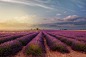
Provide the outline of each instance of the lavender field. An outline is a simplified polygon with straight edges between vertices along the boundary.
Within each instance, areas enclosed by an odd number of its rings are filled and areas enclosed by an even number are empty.
[[[3,32],[0,32],[0,57],[54,57],[52,56],[57,57],[86,57],[86,31],[75,31],[59,30],[37,30],[39,31],[31,32],[25,32],[27,31],[23,32],[5,32],[7,31]]]
[[[0,57],[86,57],[86,0],[0,0]]]

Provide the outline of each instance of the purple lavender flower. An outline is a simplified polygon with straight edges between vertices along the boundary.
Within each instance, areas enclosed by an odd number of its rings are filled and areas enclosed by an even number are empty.
[[[43,31],[44,34],[48,45],[51,50],[57,50],[61,52],[65,52],[69,53],[69,51],[66,45],[59,40],[58,40],[54,37],[51,36],[44,32]]]
[[[22,43],[18,42],[20,41],[14,40],[12,41],[10,41],[0,44],[0,56],[6,56],[14,54],[20,50],[22,49]]]
[[[82,38],[76,38],[76,36],[73,36],[73,38],[69,37],[67,37],[60,35],[61,36],[50,33],[51,34],[55,36],[56,36],[56,38],[69,45],[70,45],[73,50],[81,51],[85,51],[86,53],[86,42],[85,42],[80,39],[84,39]],[[60,36],[61,38],[62,39],[59,38]],[[64,33],[65,33],[65,32],[64,31]],[[63,35],[64,35],[64,34],[63,33]],[[76,34],[75,33],[75,35],[76,35]],[[78,41],[78,39],[79,39],[79,40]]]
[[[45,48],[44,44],[43,37],[42,33],[40,32],[37,36],[28,43],[24,51],[24,53],[28,54],[26,55],[30,55],[30,54],[38,56],[44,53],[45,52]]]
[[[15,34],[5,37],[0,38],[0,44],[6,42],[6,41],[10,41],[23,36],[28,34],[30,33],[23,34],[25,33],[18,33],[16,34]]]
[[[35,33],[28,35],[15,39],[20,42],[24,45],[25,45],[31,41],[38,33]]]

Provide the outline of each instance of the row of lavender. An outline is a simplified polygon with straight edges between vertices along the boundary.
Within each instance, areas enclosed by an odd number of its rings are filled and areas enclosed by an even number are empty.
[[[74,37],[77,38],[86,38],[86,31],[60,31],[62,32],[58,31],[58,34],[57,32],[53,32],[51,33],[55,33],[59,35],[62,36],[74,38]]]
[[[82,38],[86,38],[86,31],[71,31],[59,30],[39,30],[39,32],[44,32],[55,33],[59,35],[63,35],[69,37],[73,37]]]
[[[8,41],[0,44],[0,56],[6,56],[10,55],[15,54],[20,50],[22,49],[22,47],[32,40],[38,33],[34,33],[30,34],[26,33],[27,34],[29,35],[27,35],[22,37],[16,38],[15,39],[15,40]]]
[[[74,31],[76,32],[72,31],[74,32],[69,31],[71,32],[67,31],[63,32],[65,31],[61,32],[55,33],[57,32],[52,32],[53,34],[66,37],[69,38],[76,39],[77,40],[86,42],[86,31]]]
[[[71,47],[73,50],[77,50],[77,51],[85,51],[86,52],[86,42],[80,40],[79,42],[78,38],[77,39],[75,37],[71,37],[71,36],[67,37],[65,35],[62,34],[65,34],[65,32],[61,34],[61,33],[59,34],[59,32],[56,33],[53,32],[53,33],[52,32],[51,33],[48,32],[51,35],[55,37],[61,41],[72,47]],[[80,34],[76,34],[80,36]],[[66,33],[68,36],[69,34],[67,34],[67,32]],[[71,34],[71,35],[73,35]],[[71,32],[70,32],[71,33]],[[86,33],[86,32],[85,32]]]
[[[27,32],[19,33],[14,32],[16,33],[8,32],[3,32],[5,33],[1,32],[0,33],[0,38],[7,37],[8,36],[20,34],[24,34],[24,35],[29,33]],[[28,32],[30,33],[31,33],[33,32]]]
[[[2,33],[4,32],[0,32],[0,38],[3,37],[5,37],[16,34],[17,33],[6,32]]]
[[[70,33],[66,32],[67,33],[63,32],[65,33],[58,33],[58,35],[63,36],[69,38],[76,39],[77,40],[86,42],[86,31],[80,31],[78,32],[74,32]]]
[[[65,52],[69,53],[69,51],[66,45],[59,40],[52,36],[51,36],[45,32],[42,33],[44,33],[44,37],[45,37],[48,45],[51,50],[56,50],[61,52]]]
[[[32,32],[28,33],[20,33],[8,34],[10,35],[6,34],[5,33],[6,37],[0,37],[0,44],[6,42],[6,41],[10,41],[23,36],[30,34]]]
[[[44,42],[42,32],[40,32],[37,36],[28,43],[25,48],[24,53],[28,55],[32,55],[39,56],[43,55],[46,51],[45,50]]]

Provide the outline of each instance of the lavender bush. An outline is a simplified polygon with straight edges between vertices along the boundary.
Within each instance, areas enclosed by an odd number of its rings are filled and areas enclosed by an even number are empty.
[[[86,53],[86,43],[82,41],[79,41],[75,39],[64,37],[62,35],[60,39],[58,35],[56,35],[57,39],[58,39],[67,44],[70,46],[71,46],[72,49],[78,51],[85,51]],[[53,34],[52,33],[52,35],[53,35]]]
[[[43,37],[42,33],[40,32],[33,40],[29,42],[25,48],[24,53],[28,54],[26,55],[31,55],[31,54],[35,56],[41,56],[41,54],[45,53],[45,48],[44,44]]]
[[[15,39],[20,42],[24,45],[25,45],[31,41],[38,33],[35,33],[28,35]]]
[[[0,44],[6,42],[6,41],[10,41],[23,36],[27,35],[28,34],[19,33],[5,37],[0,38]]]
[[[44,35],[46,39],[48,45],[51,50],[57,50],[61,52],[65,52],[69,53],[69,51],[66,45],[60,41],[56,39],[56,38],[51,36],[44,32]]]
[[[0,44],[0,56],[6,56],[14,54],[20,50],[22,49],[22,43],[18,42],[20,41],[14,40],[12,41],[10,41]]]

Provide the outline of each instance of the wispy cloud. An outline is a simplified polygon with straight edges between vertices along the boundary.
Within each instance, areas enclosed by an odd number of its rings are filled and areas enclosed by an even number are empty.
[[[52,12],[50,11],[45,11],[48,12]]]
[[[83,1],[77,0],[78,1],[75,0],[71,0],[80,8],[84,8],[86,7],[82,6],[86,4],[82,2]]]
[[[86,11],[86,10],[80,10],[82,11]]]
[[[67,11],[63,12],[66,13],[66,12]]]
[[[82,0],[70,0],[73,1],[75,3],[82,4],[80,5],[85,5],[85,2],[82,2]]]
[[[77,1],[78,4],[85,5],[85,3],[81,1]]]
[[[62,19],[61,18],[57,18],[45,19],[43,20],[49,20],[61,22],[74,22],[81,18],[82,18],[82,17],[75,15],[70,15]],[[84,18],[85,20],[86,18],[86,17]]]
[[[26,15],[21,17],[16,17],[12,19],[14,19],[20,22],[20,23],[25,23],[25,22],[31,24],[33,23],[33,21],[35,21],[35,20],[33,20],[35,18],[36,20],[37,16],[36,15],[31,15],[31,16]],[[30,22],[28,22],[29,20]],[[35,23],[35,22],[34,23]]]
[[[56,28],[60,28],[65,29],[63,28],[72,29],[86,29],[86,21],[80,21],[78,22],[61,22],[51,23],[39,24],[38,23],[39,28],[41,25],[41,27],[45,27],[52,28],[53,26],[54,30]]]
[[[42,7],[48,9],[54,9],[52,8],[39,3],[37,3],[34,1],[29,1],[25,0],[27,1],[17,0],[0,0],[0,1],[13,3],[17,3],[26,5],[33,6],[37,6]]]
[[[14,27],[19,28],[22,27],[20,28],[27,27],[33,26],[31,25],[33,24],[32,21],[34,20],[30,20],[37,17],[36,15],[30,15],[32,16],[25,15],[27,16],[17,17],[10,19],[3,21],[5,22],[0,22],[0,27]],[[29,21],[31,22],[28,22]],[[34,23],[35,23],[35,22],[34,21]]]
[[[68,9],[66,10],[73,12],[77,12],[75,10]]]
[[[77,4],[76,5],[80,8],[84,8],[84,6]]]
[[[45,20],[51,20],[49,19],[42,19]]]
[[[55,14],[58,16],[59,15],[62,15],[58,13],[59,14]]]
[[[31,25],[32,24],[25,23],[21,23],[19,22],[15,19],[8,19],[10,20],[6,20],[5,22],[0,22],[0,26],[3,27],[27,27]]]
[[[46,1],[42,0],[33,0],[35,1],[43,3],[49,3],[51,1],[49,0]]]
[[[56,21],[64,21],[61,19],[56,19],[52,18],[51,20]]]
[[[38,16],[34,15],[29,16],[27,15],[20,18],[21,19],[29,19],[36,18]]]

